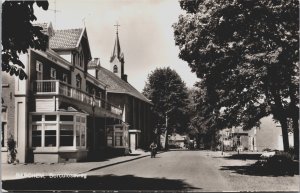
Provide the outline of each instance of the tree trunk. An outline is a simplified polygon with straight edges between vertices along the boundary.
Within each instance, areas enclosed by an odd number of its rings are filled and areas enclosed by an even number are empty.
[[[286,112],[283,106],[279,92],[276,87],[271,87],[271,90],[270,90],[274,98],[275,106],[272,110],[272,112],[275,116],[278,121],[280,122],[282,131],[283,145],[284,150],[286,153],[289,149],[288,131],[287,118]]]
[[[288,130],[287,119],[283,119],[279,120],[279,121],[281,125],[282,130],[283,144],[284,151],[287,152],[289,149],[289,145],[288,134]]]
[[[299,121],[297,117],[295,116],[293,116],[292,121],[293,130],[294,140],[294,145],[295,159],[298,160],[299,160],[299,124],[298,120]]]

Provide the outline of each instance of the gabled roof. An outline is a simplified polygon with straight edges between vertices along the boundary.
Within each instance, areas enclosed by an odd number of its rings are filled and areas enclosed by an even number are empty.
[[[127,82],[126,82],[110,71],[102,67],[100,67],[99,70],[99,77],[106,85],[110,85],[109,86],[107,89],[108,92],[115,93],[124,93],[135,97],[150,104],[152,103],[142,94],[138,91],[131,85]]]
[[[50,48],[53,49],[74,49],[77,47],[78,43],[81,39],[82,34],[84,29],[80,28],[76,29],[71,29],[59,30],[55,30],[55,36],[53,36],[50,40]]]

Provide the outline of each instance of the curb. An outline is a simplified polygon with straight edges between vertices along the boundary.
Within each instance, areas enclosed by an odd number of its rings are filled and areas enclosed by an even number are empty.
[[[90,172],[104,168],[120,164],[136,160],[150,156],[151,155],[144,155],[142,156],[141,156],[134,158],[126,160],[113,163],[102,166],[95,168],[93,168],[89,170],[82,172],[81,172],[77,174],[82,174]],[[160,153],[156,153],[159,154],[164,153],[162,152],[158,152]]]

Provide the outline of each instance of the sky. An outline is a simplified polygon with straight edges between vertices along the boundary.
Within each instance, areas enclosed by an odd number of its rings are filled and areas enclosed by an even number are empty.
[[[140,91],[144,88],[148,75],[157,68],[169,67],[177,72],[190,89],[197,80],[195,73],[192,73],[187,63],[178,57],[179,49],[175,44],[172,24],[178,21],[178,16],[183,13],[177,0],[55,0],[49,0],[49,8],[46,12],[40,8],[35,8],[35,14],[37,18],[37,22],[52,22],[54,29],[80,28],[85,26],[88,34],[88,37],[93,58],[100,58],[101,64],[105,68],[110,69],[109,61],[113,48],[116,35],[116,23],[120,24],[119,31],[119,37],[121,46],[125,59],[125,72],[128,76],[128,82]]]

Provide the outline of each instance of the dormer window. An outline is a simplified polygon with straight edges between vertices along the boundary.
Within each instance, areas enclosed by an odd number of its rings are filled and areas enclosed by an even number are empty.
[[[81,89],[81,85],[82,79],[79,73],[78,75],[77,73],[76,78],[76,87],[80,89]]]
[[[113,70],[114,73],[118,73],[118,69],[117,65],[114,65]]]

